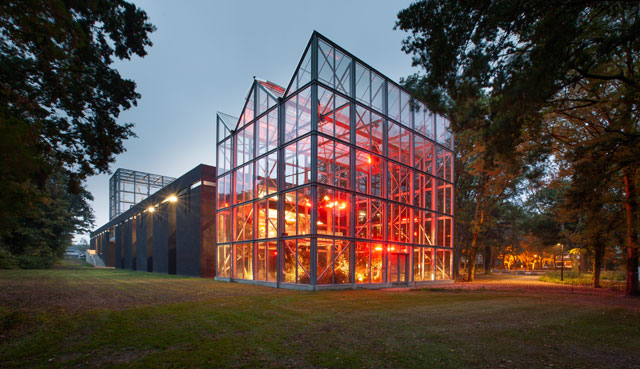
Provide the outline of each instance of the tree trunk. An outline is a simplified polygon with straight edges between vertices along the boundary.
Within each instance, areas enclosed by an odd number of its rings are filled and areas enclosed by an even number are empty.
[[[470,251],[468,255],[469,257],[467,265],[467,281],[474,281],[475,271],[476,257],[478,250],[478,238],[484,219],[484,200],[487,183],[486,175],[483,175],[481,184],[480,191],[476,197],[476,201],[474,213],[474,217],[472,229],[472,239]]]
[[[638,278],[638,244],[637,221],[637,195],[635,189],[635,169],[624,169],[625,201],[627,230],[626,234],[627,254],[626,296],[640,296],[640,288]]]
[[[484,264],[485,274],[491,274],[492,260],[491,246],[487,244],[486,246],[485,244],[485,251]]]
[[[601,270],[603,265],[605,249],[605,245],[603,241],[599,239],[594,243],[594,249],[593,272],[593,288],[601,288],[600,282],[600,278]]]

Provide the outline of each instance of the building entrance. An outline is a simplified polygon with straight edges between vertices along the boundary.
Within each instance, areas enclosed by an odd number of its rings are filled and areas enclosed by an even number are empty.
[[[389,282],[395,285],[406,285],[408,281],[407,278],[407,254],[403,253],[389,253]]]

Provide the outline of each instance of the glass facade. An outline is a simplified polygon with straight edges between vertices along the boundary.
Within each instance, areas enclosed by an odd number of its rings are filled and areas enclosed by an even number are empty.
[[[426,281],[451,279],[451,259],[453,247],[453,136],[448,130],[448,119],[431,112],[402,88],[320,35],[314,32],[287,90],[257,78],[251,87],[241,117],[234,119],[221,113],[218,117],[217,265],[217,277],[268,282],[284,286],[304,285],[310,287],[355,285],[387,286]]]

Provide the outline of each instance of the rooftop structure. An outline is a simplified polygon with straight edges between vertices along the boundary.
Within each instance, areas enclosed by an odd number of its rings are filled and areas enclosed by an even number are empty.
[[[175,178],[122,168],[118,168],[109,180],[109,219],[112,220],[143,200],[175,180]]]

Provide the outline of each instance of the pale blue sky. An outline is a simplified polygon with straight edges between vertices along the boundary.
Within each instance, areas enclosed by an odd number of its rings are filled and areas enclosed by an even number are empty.
[[[363,0],[359,1],[176,1],[148,0],[135,3],[146,11],[157,30],[151,36],[154,46],[149,49],[146,58],[116,63],[116,67],[124,77],[132,79],[137,83],[137,90],[142,96],[137,106],[121,114],[119,121],[134,123],[137,137],[125,142],[126,152],[120,155],[111,167],[112,171],[120,167],[177,177],[201,163],[215,165],[215,115],[218,110],[238,117],[253,76],[263,78],[286,87],[312,33],[316,30],[393,80],[397,80],[416,71],[411,65],[410,57],[401,51],[401,40],[406,36],[403,32],[393,30],[397,13],[409,5],[410,1]],[[96,218],[96,228],[108,222],[108,185],[110,174],[91,177],[86,184],[96,200],[92,203]]]

